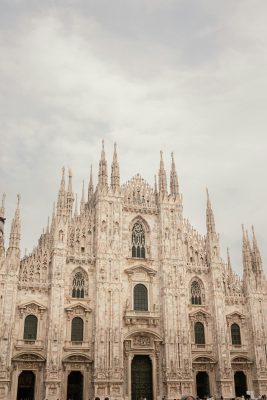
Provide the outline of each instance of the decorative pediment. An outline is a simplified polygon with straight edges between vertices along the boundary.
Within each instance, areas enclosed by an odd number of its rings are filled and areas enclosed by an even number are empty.
[[[231,313],[227,315],[226,314],[226,318],[228,325],[232,325],[230,324],[234,323],[244,324],[246,317],[244,315],[237,311]]]
[[[195,357],[197,358],[193,359],[193,363],[199,363],[204,364],[202,363],[209,364],[214,364],[217,362],[211,357]]]
[[[92,309],[79,302],[64,308],[68,316],[68,320],[70,317],[77,316],[83,316],[88,317],[89,313],[93,312],[92,311]]]
[[[252,364],[252,362],[248,357],[242,356],[236,356],[238,357],[234,357],[231,361],[231,363],[242,364]]]
[[[131,267],[124,270],[129,277],[130,278],[132,278],[134,275],[137,279],[136,280],[140,281],[145,280],[145,279],[147,276],[152,277],[156,275],[157,271],[156,271],[152,268],[148,267],[144,265],[138,265]]]
[[[192,323],[199,322],[203,322],[207,324],[208,324],[209,321],[211,316],[209,313],[204,310],[200,309],[202,310],[198,310],[189,314],[189,318]]]
[[[13,357],[12,361],[17,362],[45,362],[45,358],[43,356],[36,353],[21,353]]]
[[[69,356],[67,356],[63,359],[63,363],[87,363],[92,362],[91,358],[86,355],[77,353],[78,354],[73,354]]]
[[[31,314],[38,315],[38,313],[41,317],[46,309],[48,308],[35,301],[29,301],[31,302],[24,303],[18,306],[18,308],[21,316],[22,318],[23,314]]]

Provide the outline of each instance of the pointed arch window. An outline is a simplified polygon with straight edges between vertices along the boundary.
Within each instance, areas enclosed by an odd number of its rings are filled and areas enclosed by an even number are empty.
[[[29,315],[25,318],[24,327],[24,334],[23,336],[24,340],[36,340],[37,334],[38,318],[34,315]]]
[[[195,333],[195,344],[205,345],[205,336],[204,325],[200,322],[196,322],[194,327]]]
[[[201,288],[199,282],[195,281],[193,281],[191,285],[191,304],[196,305],[201,305],[202,303],[202,297]]]
[[[132,257],[141,258],[145,258],[145,232],[143,226],[140,222],[138,222],[134,224],[132,231]]]
[[[71,332],[71,341],[76,342],[82,342],[83,340],[83,336],[84,324],[83,319],[79,317],[76,317],[72,319]]]
[[[134,310],[139,311],[147,311],[148,309],[148,300],[147,289],[145,285],[141,284],[137,284],[134,288]]]
[[[72,282],[72,297],[75,298],[84,298],[87,293],[87,277],[85,272],[80,270],[75,273]]]
[[[240,328],[238,324],[234,323],[231,326],[231,331],[232,345],[241,345],[241,339]]]

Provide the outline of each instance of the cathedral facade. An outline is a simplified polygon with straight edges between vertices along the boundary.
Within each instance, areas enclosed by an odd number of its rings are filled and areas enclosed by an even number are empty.
[[[95,190],[91,176],[86,196],[83,190],[79,208],[73,194],[71,171],[66,182],[63,170],[56,206],[51,219],[31,254],[20,257],[20,199],[12,222],[9,243],[5,251],[4,233],[5,217],[4,200],[0,212],[0,400],[84,400],[105,399],[146,400],[179,399],[184,394],[230,398],[245,395],[248,390],[256,395],[267,393],[267,284],[254,231],[251,239],[243,228],[243,280],[232,271],[230,257],[224,262],[220,254],[220,242],[208,193],[206,215],[207,233],[202,237],[183,216],[183,207],[174,160],[172,159],[169,190],[162,155],[158,177],[153,188],[138,174],[121,186],[116,146],[111,167],[111,183],[108,178],[104,146],[99,164],[98,181]]]

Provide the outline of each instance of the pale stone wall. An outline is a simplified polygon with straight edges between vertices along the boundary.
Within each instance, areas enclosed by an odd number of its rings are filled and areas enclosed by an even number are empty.
[[[72,211],[73,199],[70,176],[67,191],[62,178],[56,213],[32,254],[20,260],[19,247],[19,213],[15,214],[8,251],[1,244],[0,281],[1,294],[0,379],[0,399],[14,400],[17,395],[18,380],[22,371],[32,371],[35,375],[35,399],[66,399],[68,376],[71,371],[80,371],[83,376],[83,399],[110,396],[114,399],[131,399],[131,368],[134,355],[148,355],[152,363],[153,399],[177,399],[187,392],[196,395],[196,378],[200,371],[208,372],[211,395],[227,398],[235,396],[234,371],[244,371],[248,389],[262,394],[267,392],[267,287],[255,238],[251,248],[245,233],[243,237],[244,282],[233,273],[229,258],[226,264],[220,256],[220,244],[209,199],[207,206],[207,234],[202,238],[183,216],[182,198],[178,191],[178,182],[172,169],[171,194],[167,192],[162,164],[159,175],[159,190],[153,189],[138,175],[122,187],[118,186],[118,167],[113,160],[113,185],[108,187],[106,181],[105,162],[102,154],[98,187],[94,193],[89,187],[89,201],[82,200],[80,213]],[[145,258],[132,258],[132,230],[136,220],[142,224],[145,232]],[[148,290],[148,311],[134,311],[133,294],[135,285],[142,283]],[[84,298],[72,298],[72,282],[76,271],[86,272],[86,292]],[[38,318],[37,339],[32,341],[23,339],[24,321],[30,313]],[[84,334],[82,343],[71,342],[71,322],[74,317],[83,318]],[[194,280],[198,281],[202,292],[202,305],[192,304],[190,288]],[[195,344],[194,326],[197,321],[203,323],[205,330],[205,345]],[[234,322],[241,328],[241,346],[232,345],[231,326]]]

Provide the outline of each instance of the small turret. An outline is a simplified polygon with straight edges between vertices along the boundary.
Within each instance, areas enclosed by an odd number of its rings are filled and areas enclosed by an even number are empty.
[[[94,192],[93,181],[92,169],[92,165],[91,163],[90,172],[90,177],[88,189],[88,203],[90,203],[92,201]]]
[[[19,209],[20,203],[20,195],[17,195],[17,205],[14,217],[12,221],[11,229],[10,234],[9,247],[7,253],[8,256],[12,251],[12,250],[16,250],[19,251],[20,247],[20,233],[21,229],[20,218],[20,207]]]
[[[66,213],[66,202],[65,183],[65,169],[63,166],[62,171],[62,175],[59,192],[58,191],[57,209],[57,216],[64,216]]]
[[[171,154],[172,160],[170,176],[170,190],[171,194],[175,199],[179,194],[179,190],[178,179],[175,164],[174,160],[174,156],[172,152]]]
[[[230,256],[229,249],[227,246],[227,264],[228,274],[231,275],[232,273],[232,268]]]
[[[117,192],[120,188],[120,176],[119,165],[117,155],[116,147],[116,143],[114,144],[114,148],[113,159],[111,169],[111,185],[113,192]]]
[[[98,185],[98,189],[101,191],[107,189],[108,187],[108,182],[107,167],[107,163],[105,158],[104,141],[103,139],[102,144],[101,158],[99,164]]]
[[[166,172],[164,166],[163,157],[163,153],[161,150],[160,155],[160,161],[159,178],[159,193],[161,197],[167,196],[167,179]]]
[[[262,274],[263,270],[262,266],[262,262],[261,255],[259,250],[255,233],[253,224],[252,226],[252,231],[253,237],[252,244],[253,242],[252,253],[252,263],[253,271],[258,274]]]

